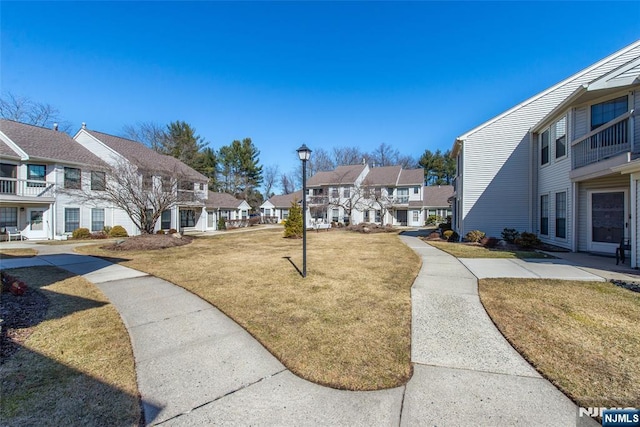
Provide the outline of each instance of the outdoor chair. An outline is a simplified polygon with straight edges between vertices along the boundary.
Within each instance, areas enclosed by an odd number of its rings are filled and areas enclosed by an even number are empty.
[[[631,248],[630,239],[624,238],[622,239],[621,240],[620,245],[616,250],[616,265],[618,265],[620,261],[624,264],[626,259],[626,252],[631,250]]]
[[[20,240],[23,240],[23,237],[20,231],[14,226],[8,226],[10,227],[5,227],[5,233],[8,237],[8,241],[11,241],[12,236],[13,237],[20,238]]]

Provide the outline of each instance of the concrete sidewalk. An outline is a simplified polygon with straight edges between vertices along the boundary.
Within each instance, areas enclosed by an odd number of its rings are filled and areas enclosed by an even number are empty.
[[[412,288],[412,348],[413,376],[406,386],[373,392],[354,392],[330,389],[302,380],[291,373],[247,332],[211,305],[181,288],[146,274],[96,258],[71,254],[59,254],[0,260],[0,269],[30,265],[55,265],[84,276],[102,290],[120,313],[131,337],[141,395],[147,424],[180,425],[395,425],[411,426],[424,425],[542,425],[575,426],[578,420],[576,406],[532,368],[506,341],[496,329],[479,301],[476,277],[457,259],[411,236],[401,236],[402,241],[422,257],[423,266]],[[589,419],[579,419],[585,425],[598,425]]]

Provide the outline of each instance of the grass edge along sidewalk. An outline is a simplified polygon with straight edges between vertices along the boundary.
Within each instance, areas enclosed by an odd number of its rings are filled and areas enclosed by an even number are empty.
[[[128,334],[118,313],[98,288],[84,279],[58,268],[46,266],[6,270],[11,274],[26,282],[31,293],[37,292],[48,301],[48,306],[32,324],[24,325],[31,334],[20,345],[19,349],[3,360],[0,371],[2,390],[0,414],[4,426],[37,425],[139,425],[141,414],[133,356]],[[3,294],[2,298],[5,305],[10,298],[27,298]]]

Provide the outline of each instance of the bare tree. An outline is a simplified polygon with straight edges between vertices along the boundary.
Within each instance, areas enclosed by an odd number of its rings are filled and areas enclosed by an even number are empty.
[[[93,189],[85,188],[79,190],[67,189],[61,191],[73,197],[76,201],[96,206],[110,205],[123,210],[132,221],[134,225],[144,233],[153,233],[155,226],[163,211],[169,209],[179,202],[197,203],[201,201],[195,193],[188,192],[189,201],[184,199],[184,193],[180,191],[180,184],[190,180],[178,171],[162,171],[144,170],[129,162],[121,159],[111,166],[98,173],[103,173],[102,178],[95,181],[98,187]]]
[[[57,125],[57,129],[64,132],[68,132],[71,128],[71,123],[62,119],[58,109],[49,104],[34,101],[27,97],[18,96],[10,92],[4,92],[0,98],[0,117],[11,120],[32,125],[51,128]]]
[[[390,166],[397,165],[397,161],[399,156],[399,152],[395,149],[386,143],[382,143],[372,151],[370,155],[372,162],[377,166]]]
[[[289,173],[291,174],[285,174],[283,173],[280,177],[280,183],[281,189],[283,194],[290,194],[294,192],[295,190],[296,185],[295,180],[295,174]]]
[[[334,147],[333,150],[333,161],[336,166],[347,165],[352,165],[361,164],[365,156],[358,148],[352,147]]]
[[[277,165],[272,166],[267,166],[263,172],[263,176],[264,198],[267,199],[273,195],[272,191],[276,183],[279,173],[279,169]]]
[[[139,122],[135,124],[129,124],[124,126],[121,133],[123,137],[142,143],[148,147],[158,152],[162,152],[162,144],[166,137],[165,128],[157,123],[149,121],[144,122]]]
[[[394,199],[392,195],[388,194],[387,189],[380,186],[376,186],[370,183],[365,179],[363,183],[357,187],[355,191],[359,192],[360,196],[357,203],[356,208],[361,211],[369,210],[371,209],[380,210],[381,225],[385,225],[385,218],[387,213],[391,208],[394,202]]]
[[[330,171],[335,169],[336,165],[327,151],[321,148],[319,148],[314,150],[309,161],[307,165],[307,171],[311,177],[318,172],[323,171]]]

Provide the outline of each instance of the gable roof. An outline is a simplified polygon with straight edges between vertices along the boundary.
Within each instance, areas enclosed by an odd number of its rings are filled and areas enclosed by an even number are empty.
[[[614,53],[564,80],[524,101],[476,127],[459,136],[455,139],[453,148],[451,151],[451,156],[456,156],[462,142],[470,136],[475,133],[528,105],[566,85],[584,76],[590,72],[636,48],[640,47],[640,39],[630,45]],[[554,106],[549,110],[552,110]]]
[[[307,184],[308,187],[327,185],[353,185],[356,180],[367,166],[365,165],[345,165],[343,166],[338,166],[334,171],[324,171],[318,172],[308,179]]]
[[[423,185],[425,176],[424,173],[424,169],[419,168],[417,169],[402,169],[399,176],[397,186],[405,185]]]
[[[0,155],[17,158],[24,160],[36,160],[69,163],[71,164],[103,167],[107,166],[105,162],[75,141],[66,133],[50,129],[0,118],[0,131],[10,139],[22,153],[16,151],[11,145],[6,143],[0,144]]]
[[[292,193],[283,195],[275,195],[268,199],[267,201],[277,208],[289,208],[294,200],[302,201],[302,190],[299,190]]]
[[[398,182],[402,168],[401,166],[386,166],[382,167],[377,167],[371,168],[364,181],[367,185],[378,186],[396,186]]]
[[[554,108],[534,126],[530,130],[535,133],[538,132],[545,127],[549,125],[552,119],[556,119],[559,114],[564,112],[571,106],[589,102],[599,98],[619,92],[621,88],[640,85],[640,57],[638,57],[587,84],[580,85],[574,92]]]
[[[454,190],[452,185],[442,185],[440,186],[427,186],[423,188],[423,203],[425,207],[441,207],[450,206],[448,199],[453,196]]]
[[[235,209],[239,208],[242,203],[246,201],[237,199],[232,195],[228,193],[214,192],[209,190],[207,199],[204,201],[206,207],[213,208],[220,208]]]
[[[136,141],[111,135],[93,130],[81,129],[101,142],[105,145],[142,169],[150,171],[160,171],[175,174],[179,174],[185,177],[198,181],[208,182],[208,178],[193,169],[178,159],[171,156],[160,154],[141,143]]]

